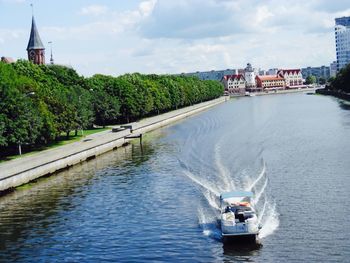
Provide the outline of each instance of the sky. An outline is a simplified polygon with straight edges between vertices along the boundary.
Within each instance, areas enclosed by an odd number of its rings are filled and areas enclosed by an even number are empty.
[[[163,74],[216,70],[231,68],[244,68],[249,61],[254,67],[263,69],[276,68],[299,68],[309,66],[328,65],[335,60],[334,17],[350,16],[350,0],[184,0],[18,0],[0,0],[0,56],[27,59],[26,49],[29,38],[32,12],[30,5],[33,2],[35,19],[42,41],[46,48],[46,60],[49,61],[50,46],[47,42],[52,41],[53,55],[56,63],[71,66],[84,76],[90,76],[96,74],[119,75],[133,72]]]

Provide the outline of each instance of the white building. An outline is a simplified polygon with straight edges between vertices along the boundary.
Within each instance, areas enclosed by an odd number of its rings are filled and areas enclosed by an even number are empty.
[[[244,77],[246,81],[246,89],[250,91],[255,91],[256,89],[256,75],[253,68],[252,67],[250,63],[248,63],[247,66],[244,71]]]
[[[350,17],[342,17],[340,18],[336,18],[335,21],[336,22],[335,29],[336,55],[337,59],[337,69],[338,71],[345,67],[346,65],[350,63]]]
[[[246,90],[246,81],[243,75],[241,74],[235,74],[233,75],[225,75],[222,80],[223,83],[225,88],[225,93],[236,95],[240,94],[244,94]]]
[[[285,69],[283,70],[279,70],[277,73],[277,75],[285,79],[285,84],[287,88],[298,88],[298,87],[303,85],[303,79],[302,74],[300,69]]]

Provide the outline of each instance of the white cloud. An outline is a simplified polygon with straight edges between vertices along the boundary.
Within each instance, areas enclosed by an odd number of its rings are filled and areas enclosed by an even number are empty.
[[[82,8],[81,7],[80,14],[85,15],[99,16],[102,15],[106,14],[108,10],[108,7],[103,5],[89,5],[91,6],[87,6]]]
[[[262,7],[258,7],[256,13],[256,24],[258,25],[269,19],[269,18],[274,16],[275,15],[271,12],[270,12],[268,7],[266,6],[260,6]]]
[[[140,3],[139,8],[140,11],[142,15],[146,17],[147,16],[148,16],[152,13],[155,6],[157,2],[157,0],[150,0],[148,1],[144,1]]]
[[[113,3],[104,5],[92,5],[81,8],[79,13],[95,17],[84,24],[67,23],[68,27],[50,22],[50,27],[41,21],[40,35],[43,39],[51,39],[54,43],[54,54],[56,61],[75,66],[80,73],[87,75],[97,73],[112,74],[116,75],[128,72],[159,73],[176,73],[192,71],[243,67],[247,62],[251,62],[254,66],[263,68],[317,66],[329,63],[335,59],[334,34],[334,18],[350,14],[350,8],[346,1],[336,0],[331,3],[321,0],[296,0],[292,1],[268,0],[175,0],[140,0],[133,8],[123,9]],[[11,45],[16,37],[25,46],[29,32],[0,29],[0,36],[5,43],[1,46]]]
[[[98,69],[108,68],[108,75],[115,69],[115,74],[138,71],[145,73],[175,73],[192,71],[242,67],[248,62],[252,62],[257,67],[267,68],[274,67],[297,67],[327,64],[334,59],[334,37],[333,33],[334,19],[334,13],[328,12],[314,1],[295,0],[292,4],[275,0],[267,0],[262,3],[257,0],[238,0],[234,1],[222,0],[179,0],[175,1],[161,0],[148,0],[140,3],[136,9],[120,12],[110,10],[109,16],[95,23],[79,27],[68,29],[62,36],[98,38],[106,42],[113,44],[115,48],[110,55],[107,63],[108,67],[103,66],[101,61],[89,63],[89,56],[84,62],[84,70],[92,64],[101,64]],[[103,49],[99,57],[105,57]]]
[[[3,41],[3,42],[10,41],[16,41],[16,40],[21,38],[26,35],[26,32],[22,30],[18,30],[4,29],[0,28],[0,34]],[[27,33],[28,35],[29,37],[29,33]]]

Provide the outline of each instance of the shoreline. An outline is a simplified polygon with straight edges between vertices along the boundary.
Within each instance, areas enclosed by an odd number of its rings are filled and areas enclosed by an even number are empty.
[[[235,95],[231,95],[229,96],[233,98],[238,97],[250,97],[268,95],[287,94],[291,93],[308,92],[313,92],[317,90],[319,88],[317,87],[313,87],[309,88],[293,89],[283,90],[279,90],[267,92],[253,92],[248,95],[242,94]]]
[[[350,94],[345,93],[343,92],[339,92],[331,90],[321,89],[319,89],[315,92],[318,94],[324,95],[327,96],[332,96],[337,98],[340,99],[348,101],[350,101]]]
[[[68,168],[74,165],[93,159],[102,154],[113,150],[128,144],[128,136],[132,136],[136,134],[142,134],[165,126],[210,108],[227,101],[227,97],[221,97],[216,99],[172,111],[159,115],[140,120],[140,121],[120,126],[114,126],[114,129],[90,135],[76,142],[59,147],[54,149],[50,149],[27,156],[9,161],[4,162],[0,164],[0,196],[10,192],[17,187],[26,184],[39,178],[50,175]]]

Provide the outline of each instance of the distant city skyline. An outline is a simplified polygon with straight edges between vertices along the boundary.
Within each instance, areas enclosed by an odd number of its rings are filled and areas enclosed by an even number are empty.
[[[97,73],[115,75],[131,72],[165,74],[171,74],[232,68],[239,68],[249,62],[257,67],[265,69],[274,68],[302,68],[308,66],[328,65],[336,59],[334,36],[335,17],[350,16],[350,5],[348,1],[338,0],[330,2],[325,0],[295,1],[286,1],[268,0],[263,2],[256,0],[210,0],[206,1],[192,0],[143,0],[114,1],[108,0],[95,1],[91,0],[60,1],[26,0],[0,0],[0,56],[12,57],[16,59],[27,59],[26,48],[29,38],[32,14],[30,4],[34,3],[34,13],[42,41],[46,48],[46,58],[49,58],[50,46],[48,42],[52,41],[53,55],[56,63],[73,66],[81,75],[89,76]]]

